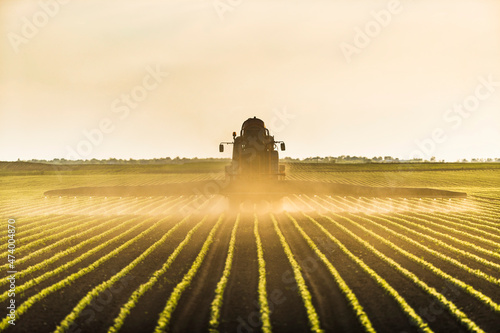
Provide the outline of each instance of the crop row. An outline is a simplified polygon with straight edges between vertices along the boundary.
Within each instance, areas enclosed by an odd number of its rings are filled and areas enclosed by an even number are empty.
[[[405,268],[392,259],[388,257],[367,242],[333,219],[325,215],[320,215],[329,221],[338,228],[351,237],[377,257],[413,283],[430,296],[444,309],[445,309],[469,330],[479,332],[483,331],[459,309],[455,304],[450,301],[443,295],[436,291],[434,288],[430,287],[416,275]]]
[[[374,220],[380,221],[384,224],[377,223],[378,227],[384,225],[385,229],[387,224],[392,226],[403,230],[407,234],[411,234],[416,236],[420,240],[424,239],[436,244],[436,245],[463,257],[470,259],[479,263],[487,267],[500,271],[500,265],[493,262],[485,259],[469,252],[458,248],[443,241],[439,239],[426,234],[422,233],[410,228],[405,225],[411,225],[406,220],[395,217],[370,216],[370,221],[374,223]]]
[[[383,229],[387,232],[416,247],[426,252],[467,272],[477,277],[485,280],[498,286],[500,286],[500,280],[477,269],[473,269],[457,260],[441,253],[426,246],[418,242],[403,234],[398,233],[385,226],[375,222],[368,218],[360,216],[359,217],[351,214],[352,218],[357,218],[375,225]]]
[[[164,333],[168,328],[172,314],[176,308],[180,298],[185,290],[188,288],[203,262],[210,248],[217,230],[221,224],[224,218],[224,214],[222,214],[210,232],[201,249],[188,272],[184,276],[182,280],[174,289],[170,295],[162,312],[160,313],[157,325],[154,330],[155,333]]]
[[[96,231],[119,219],[117,218],[108,221],[103,224],[96,223],[99,219],[94,218],[89,221],[79,226],[76,226],[56,235],[51,235],[45,238],[38,239],[38,240],[21,248],[21,253],[25,252],[20,259],[16,260],[17,265],[27,262],[41,255],[48,253],[58,247],[66,245],[75,240],[90,236]],[[8,268],[8,264],[0,266],[0,271],[6,270]],[[79,232],[83,229],[93,224],[97,224],[87,229],[83,232]],[[34,248],[40,246],[41,247],[32,252],[28,252],[29,249]],[[46,244],[50,241],[55,241],[48,245]]]
[[[449,214],[445,214],[433,211],[432,213],[420,213],[418,209],[419,208],[412,200],[408,200],[408,202],[412,216],[439,221],[441,225],[445,224],[446,225],[457,226],[463,229],[469,230],[476,233],[493,238],[500,239],[500,236],[497,236],[491,232],[498,233],[499,231],[498,226],[493,227],[485,225],[484,221],[466,215],[466,219],[473,220],[483,223],[474,223],[466,221],[464,218],[456,218]],[[364,199],[364,204],[374,207],[374,210],[385,204],[387,207],[387,203],[379,201],[373,204],[373,200]],[[395,200],[390,202],[397,207],[401,204]],[[419,205],[425,205],[426,201],[425,200],[419,201]],[[488,232],[479,228],[485,228],[489,230]]]
[[[211,309],[209,325],[210,325],[210,332],[214,333],[218,332],[218,328],[220,323],[220,313],[223,302],[224,293],[231,271],[233,261],[235,245],[236,241],[236,233],[240,220],[240,214],[238,214],[234,225],[232,231],[224,268],[222,276],[218,283],[215,291],[215,295],[214,299],[211,304]]]
[[[118,332],[123,325],[126,319],[129,315],[131,311],[137,304],[140,298],[157,283],[160,278],[166,273],[174,261],[190,241],[193,235],[200,227],[204,223],[208,217],[205,216],[187,233],[185,237],[168,257],[168,258],[161,268],[155,271],[146,283],[141,284],[132,294],[128,300],[120,309],[118,316],[114,320],[113,326],[109,328],[108,332],[113,333]]]
[[[267,296],[267,291],[266,284],[267,286],[266,275],[266,266],[264,258],[264,251],[262,243],[258,229],[258,219],[256,214],[254,217],[254,236],[256,240],[257,254],[259,271],[258,294],[260,313],[262,325],[262,331],[265,333],[270,333],[272,329],[270,321],[270,311]]]
[[[411,215],[400,213],[394,212],[390,215],[393,217],[400,217],[406,220],[420,222],[418,223],[413,223],[420,228],[433,234],[439,235],[446,238],[451,240],[455,240],[473,248],[476,250],[494,257],[500,258],[499,254],[493,251],[487,249],[466,241],[462,239],[459,240],[451,235],[454,233],[464,236],[469,237],[474,239],[485,243],[494,247],[498,247],[499,244],[485,238],[468,233],[462,231],[454,228],[447,227],[431,221],[430,219],[419,218]],[[449,232],[444,233],[428,227],[426,225],[430,226],[437,229],[444,229]],[[368,210],[375,212],[375,210],[367,207]],[[331,200],[337,201],[338,199],[332,197]]]
[[[444,280],[456,286],[479,301],[489,306],[492,311],[500,313],[500,306],[494,302],[489,297],[478,291],[471,286],[451,276],[427,261],[405,250],[368,229],[360,225],[348,218],[332,213],[335,217],[342,219],[347,222],[354,225],[392,249],[398,253],[415,262],[424,268],[430,271]],[[348,230],[343,226],[342,226],[343,230]],[[336,222],[335,221],[336,225],[341,225]]]
[[[410,321],[414,325],[419,328],[420,331],[428,333],[432,331],[419,315],[414,310],[400,294],[384,279],[358,257],[353,254],[350,250],[335,237],[324,227],[312,217],[304,213],[302,213],[307,219],[315,225],[318,229],[337,245],[340,250],[345,254],[367,274],[389,295],[396,301],[400,308]]]
[[[18,225],[22,225],[23,226],[16,231],[16,239],[17,239],[24,243],[27,243],[34,239],[40,238],[44,232],[51,233],[60,228],[63,230],[74,223],[78,223],[82,216],[68,215],[56,215],[52,216],[38,216],[38,218],[30,219],[34,223],[30,223],[30,225],[26,226],[26,221],[17,221]],[[1,239],[2,242],[7,242],[9,236],[6,236]]]
[[[292,179],[312,181],[333,181],[337,183],[372,186],[396,186],[457,188],[469,186],[475,188],[481,187],[488,188],[494,187],[494,180],[498,178],[498,171],[472,170],[456,171],[408,172],[351,172],[329,171],[313,171],[310,169],[301,170],[300,167],[294,166],[293,172],[290,172],[288,178]]]
[[[16,309],[16,315],[18,318],[28,311],[33,305],[53,293],[75,282],[79,278],[93,271],[110,259],[117,256],[121,252],[147,235],[155,230],[159,225],[158,221],[135,237],[129,240],[100,258],[88,266],[48,287],[45,288],[33,296],[30,297]],[[5,329],[10,326],[9,322],[10,318],[6,316],[0,323],[0,331]],[[143,223],[148,223],[151,219],[145,219]]]
[[[385,254],[361,235],[366,235],[387,247],[394,253],[413,262],[433,275],[449,283],[487,307],[495,314],[500,314],[500,305],[478,290],[430,263],[427,258],[436,258],[488,283],[500,287],[500,279],[442,252],[441,248],[500,272],[500,265],[480,255],[486,255],[491,258],[500,258],[499,254],[487,247],[498,246],[495,235],[489,235],[487,230],[494,231],[493,222],[463,212],[462,218],[429,211],[448,206],[451,211],[459,206],[458,202],[434,202],[428,199],[397,200],[301,195],[288,200],[299,209],[306,206],[308,210],[330,213],[317,220],[303,212],[304,220],[300,220],[288,213],[282,215],[290,220],[297,231],[327,269],[366,332],[375,331],[365,310],[348,284],[335,267],[335,262],[322,252],[307,231],[311,224],[320,231],[397,303],[409,320],[422,332],[430,332],[430,328],[401,295],[369,265],[350,251],[328,228],[327,224],[339,230],[367,250],[372,255],[389,266],[433,299],[468,330],[482,332],[480,328],[460,309],[450,300],[430,286],[419,276]],[[114,256],[121,255],[123,251],[157,228],[166,218],[159,221],[120,246],[113,245],[128,235],[137,233],[138,229],[151,221],[137,215],[96,236],[85,238],[101,228],[115,223],[122,217],[115,217],[98,226],[92,227],[79,234],[73,225],[77,223],[68,217],[67,224],[70,228],[54,227],[41,234],[47,236],[36,240],[31,236],[25,237],[37,246],[56,241],[19,260],[32,259],[82,236],[86,240],[20,272],[19,278],[34,273],[63,258],[103,239],[142,218],[141,223],[51,271],[34,278],[17,287],[19,292],[24,292],[33,286],[58,275],[107,247],[115,248],[92,264],[64,278],[24,301],[17,309],[18,316],[23,316],[33,305],[92,271]],[[168,232],[112,277],[93,287],[78,303],[57,327],[57,332],[66,332],[87,306],[100,295],[127,275],[170,238],[172,234],[189,216],[176,223]],[[169,329],[170,321],[182,295],[200,270],[224,217],[220,215],[186,274],[174,288],[160,314],[155,331],[163,332]],[[274,230],[290,266],[312,331],[321,332],[321,323],[299,262],[295,259],[291,245],[283,233],[278,219],[270,213]],[[118,332],[141,297],[166,275],[173,262],[207,218],[205,215],[187,234],[159,270],[154,272],[149,280],[134,291],[122,307],[109,332]],[[236,231],[240,222],[239,214],[232,229],[223,270],[212,300],[209,327],[215,333],[218,329],[223,301],[228,295],[223,295],[231,274],[234,252],[237,246]],[[254,214],[254,233],[259,271],[258,287],[261,327],[264,332],[271,332],[271,312],[268,302],[264,249],[259,231],[259,218]],[[165,214],[171,210],[192,204],[195,196],[159,198],[155,200],[141,199],[131,201],[139,208],[135,212],[151,215],[155,212]],[[213,206],[220,198],[210,197],[202,201],[198,207]],[[430,256],[420,257],[410,252],[407,246],[414,247]],[[95,221],[80,217],[75,221],[87,223],[79,228],[91,227]],[[349,209],[356,211],[363,209],[367,214],[337,213]],[[4,319],[0,324],[0,330],[5,329],[8,325]],[[112,206],[124,205],[118,200],[114,200]],[[461,238],[473,238],[475,243],[465,241]],[[429,241],[432,245],[422,244],[421,239]],[[0,296],[0,301],[7,299],[5,293]],[[103,212],[108,208],[103,206],[98,209]]]
[[[131,228],[123,232],[111,239],[87,251],[76,258],[70,261],[60,265],[56,268],[49,271],[41,275],[31,279],[16,288],[18,292],[22,292],[42,282],[51,277],[61,273],[100,251],[101,250],[125,237],[144,225],[144,221],[139,224],[135,225]],[[137,219],[133,219],[125,223],[120,224],[103,233],[88,239],[87,240],[65,250],[60,252],[46,260],[37,264],[28,267],[17,274],[17,278],[22,278],[25,276],[35,273],[51,264],[52,263],[70,254],[74,253],[78,250],[87,245],[97,242],[110,234],[135,223]],[[0,296],[0,301],[5,300],[8,296],[8,290]],[[0,285],[6,284],[9,281],[3,280]]]
[[[320,251],[316,244],[306,233],[299,225],[296,219],[292,217],[288,212],[286,215],[292,222],[295,227],[306,241],[310,247],[327,268],[335,280],[336,283],[340,288],[356,315],[360,323],[366,332],[375,332],[371,322],[368,317],[363,308],[360,304],[356,296],[348,286],[347,284],[332,264],[327,258],[324,253]]]
[[[175,225],[157,241],[129,264],[109,279],[103,282],[99,285],[95,287],[83,298],[79,302],[60,324],[56,330],[56,332],[61,333],[69,330],[74,321],[83,310],[101,293],[110,288],[121,279],[125,277],[129,272],[139,264],[144,261],[146,257],[167,241],[171,234],[177,230],[189,217],[189,215]],[[161,222],[167,219],[163,219]]]
[[[426,238],[437,244],[457,253],[493,268],[499,270],[500,266],[490,261],[466,251],[464,251],[452,246],[445,242],[430,236],[431,235],[442,237],[470,248],[484,254],[487,254],[488,256],[495,257],[500,259],[500,255],[495,252],[489,250],[474,244],[452,236],[447,233],[436,231],[419,223],[412,222],[411,217],[404,214],[396,214],[383,214],[369,215],[373,219],[379,219],[383,216],[385,216],[384,222],[394,220],[398,222],[396,226],[403,228],[407,231]],[[425,234],[404,226],[406,225],[424,231]]]
[[[335,216],[345,221],[351,222],[354,225],[368,233],[383,243],[412,260],[418,263],[425,268],[444,279],[457,286],[467,293],[474,297],[484,304],[490,307],[494,312],[498,313],[500,309],[499,305],[494,302],[488,297],[476,290],[472,287],[455,278],[454,278],[440,270],[424,260],[398,247],[391,242],[367,229],[347,218],[331,212]],[[474,275],[494,284],[499,285],[499,280],[478,270],[474,270],[461,263],[438,252],[422,246],[416,242],[410,240],[401,234],[401,238],[402,238],[414,245],[418,244],[421,249],[425,249],[441,259],[449,262],[473,275]],[[347,232],[349,232],[341,224],[335,223],[338,227]],[[479,262],[486,263],[490,263],[479,257]],[[350,214],[364,220],[369,220],[369,219]],[[451,311],[451,313],[460,314],[455,311]],[[454,307],[449,304],[452,309]],[[368,215],[368,217],[373,218],[373,217]],[[334,222],[335,222],[329,218],[324,216]],[[367,242],[365,246],[369,245]],[[352,234],[354,238],[356,236]]]
[[[428,207],[434,215],[457,222],[462,222],[462,223],[487,229],[497,233],[499,232],[498,223],[489,220],[484,218],[484,213],[480,212],[481,218],[478,218],[479,213],[472,207],[470,211],[462,212],[463,206],[463,202],[447,201],[446,205],[438,204],[437,207],[430,206],[430,204],[435,204],[435,200],[430,202],[428,198],[427,200],[418,201],[419,205],[424,205]],[[364,198],[366,199],[364,200],[376,205],[383,205],[388,206],[387,201],[383,200],[377,200]],[[395,200],[390,202],[399,206],[399,201]],[[416,204],[412,206],[418,208]],[[411,211],[419,211],[418,209]],[[416,203],[416,201],[411,201]]]
[[[303,276],[301,272],[301,267],[295,259],[293,254],[284,236],[278,226],[278,223],[273,214],[271,214],[271,218],[276,232],[280,240],[280,242],[292,268],[294,275],[299,291],[299,293],[305,306],[310,326],[312,332],[324,332],[320,327],[320,323],[318,315],[312,303],[312,298],[310,293],[308,289]]]

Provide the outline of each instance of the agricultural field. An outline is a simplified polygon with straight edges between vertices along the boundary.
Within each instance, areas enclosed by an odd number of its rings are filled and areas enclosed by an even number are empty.
[[[248,207],[229,211],[226,197],[200,191],[187,195],[122,197],[86,196],[45,196],[45,191],[86,186],[127,186],[156,185],[223,178],[223,162],[187,166],[74,166],[62,167],[9,163],[0,164],[0,213],[2,224],[3,260],[0,264],[0,300],[3,311],[0,331],[13,332],[334,332],[500,332],[500,164],[379,165],[349,166],[314,164],[287,165],[288,179],[333,182],[353,185],[424,187],[466,192],[467,198],[381,198],[320,195],[292,195],[282,198],[280,207]]]

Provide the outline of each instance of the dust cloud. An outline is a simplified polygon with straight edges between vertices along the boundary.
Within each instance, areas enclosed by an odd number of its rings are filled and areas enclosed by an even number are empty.
[[[260,196],[189,195],[153,197],[41,197],[37,202],[33,202],[37,208],[30,211],[27,215],[46,215],[55,214],[101,216],[132,215],[163,216],[169,215],[184,216],[192,214],[251,213],[259,214],[288,212],[347,213],[382,214],[393,213],[441,213],[474,212],[478,209],[474,200],[466,198],[383,198],[321,195],[291,194],[283,196]]]

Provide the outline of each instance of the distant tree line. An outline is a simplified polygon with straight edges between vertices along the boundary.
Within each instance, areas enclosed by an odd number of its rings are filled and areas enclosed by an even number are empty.
[[[162,158],[146,159],[115,159],[117,158],[101,159],[69,160],[56,158],[51,160],[38,159],[24,160],[17,159],[19,161],[37,163],[64,164],[153,164],[180,164],[200,162],[229,162],[227,158],[196,158],[177,157],[173,158],[167,157]],[[444,163],[444,160],[437,160],[434,156],[427,160],[420,159],[402,160],[388,156],[381,156],[369,158],[360,156],[341,155],[337,157],[328,156],[324,157],[317,156],[315,157],[308,157],[303,159],[287,157],[281,159],[282,162],[297,163],[383,163]],[[500,162],[500,158],[474,158],[470,160],[462,159],[455,161],[461,163],[496,163]]]
[[[342,155],[343,156],[333,157],[332,156],[322,157],[318,156],[314,157],[309,157],[302,159],[286,157],[282,160],[287,162],[291,162],[298,163],[296,162],[317,163],[444,163],[444,160],[437,160],[436,157],[432,157],[428,160],[417,158],[409,160],[404,160],[390,156],[381,156],[369,158],[360,156],[356,156]],[[500,162],[500,158],[474,158],[470,160],[464,159],[460,159],[455,162],[462,163],[491,163]]]
[[[69,160],[62,158],[61,159],[57,158],[51,160],[35,159],[28,160],[23,162],[43,163],[58,164],[181,164],[199,162],[207,162],[226,161],[229,159],[225,158],[184,158],[176,157],[174,158],[166,157],[164,158],[142,159],[118,159],[114,158],[104,159],[91,159]]]
[[[294,159],[286,156],[283,160],[285,161],[294,162],[319,163],[397,163],[402,162],[398,158],[394,158],[390,156],[367,158],[369,157],[356,156],[343,155],[336,157],[329,156],[325,157],[315,156],[317,157],[310,157],[302,159]],[[422,162],[422,160],[414,159],[413,162]]]

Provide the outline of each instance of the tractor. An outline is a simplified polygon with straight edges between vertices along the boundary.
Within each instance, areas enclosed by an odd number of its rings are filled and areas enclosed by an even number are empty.
[[[124,186],[100,187],[82,187],[47,191],[43,195],[50,196],[75,196],[79,195],[92,196],[156,196],[179,195],[222,195],[228,198],[230,206],[240,209],[243,203],[249,203],[250,207],[260,205],[276,207],[284,197],[297,195],[314,196],[318,195],[364,197],[432,197],[436,198],[451,197],[467,197],[466,193],[438,189],[405,187],[375,187],[323,181],[285,180],[285,165],[279,165],[278,148],[285,151],[285,143],[281,141],[276,141],[260,118],[252,117],[243,122],[239,136],[233,131],[233,142],[220,142],[219,151],[224,152],[225,145],[233,145],[231,164],[225,167],[225,180],[216,179],[188,182],[170,183],[159,185]]]
[[[254,181],[283,180],[285,177],[285,165],[279,165],[278,143],[281,150],[285,151],[285,143],[282,141],[277,141],[270,134],[263,121],[254,116],[243,122],[239,136],[233,131],[233,142],[222,142],[219,146],[219,151],[224,153],[224,145],[233,145],[232,156],[232,163],[225,168],[225,176],[228,181]]]

